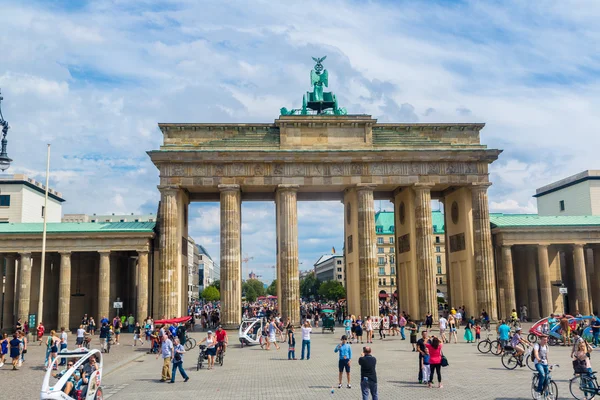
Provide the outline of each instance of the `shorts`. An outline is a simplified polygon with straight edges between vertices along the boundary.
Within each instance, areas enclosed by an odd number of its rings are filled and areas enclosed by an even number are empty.
[[[362,337],[363,333],[362,329],[359,330],[358,328],[355,332],[355,335],[358,337]]]
[[[77,337],[76,340],[76,345],[82,345],[84,340],[84,338],[82,337]]]
[[[450,331],[450,333],[456,332],[456,328],[452,328],[451,326]]]
[[[344,372],[344,370],[348,373],[350,373],[350,369],[349,360],[347,359],[340,359],[338,364],[339,370],[340,373]]]
[[[417,342],[417,336],[415,335],[410,335],[410,343],[412,344],[416,344]]]
[[[133,339],[134,341],[141,340],[140,337],[140,335],[136,334],[134,334]]]
[[[271,343],[277,342],[276,341],[276,336],[274,335],[272,335],[268,337],[268,341]]]
[[[217,351],[216,347],[211,347],[213,348],[207,348],[206,351],[207,355],[212,356],[216,356],[216,351]]]
[[[481,337],[480,333],[476,333],[475,337],[477,338],[475,339],[480,339]]]
[[[508,344],[509,343],[508,340],[504,340],[500,339],[499,342],[502,349],[504,349]]]

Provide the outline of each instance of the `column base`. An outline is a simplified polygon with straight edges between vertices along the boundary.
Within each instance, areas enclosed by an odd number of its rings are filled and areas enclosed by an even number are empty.
[[[227,324],[223,323],[221,325],[223,329],[228,331],[233,330],[238,331],[240,325],[238,324]]]

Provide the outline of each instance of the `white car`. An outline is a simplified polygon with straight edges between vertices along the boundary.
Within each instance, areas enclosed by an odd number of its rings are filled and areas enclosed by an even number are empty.
[[[76,350],[60,352],[54,360],[49,364],[45,374],[41,390],[40,399],[87,400],[103,400],[103,392],[101,386],[102,370],[103,364],[101,352],[97,349],[87,350],[89,349],[81,348]],[[76,375],[82,376],[83,369],[89,362],[92,357],[96,358],[97,369],[92,372],[88,379],[88,384],[81,387],[79,391],[72,389],[71,396],[64,392],[69,382],[73,383],[77,379]],[[70,367],[65,366],[65,372],[57,378],[54,373],[53,367],[56,365],[59,371],[61,367],[57,365],[66,358],[67,364],[72,361],[74,366]]]

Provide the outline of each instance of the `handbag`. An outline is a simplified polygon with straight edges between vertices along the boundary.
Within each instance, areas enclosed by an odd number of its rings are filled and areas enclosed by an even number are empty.
[[[442,367],[446,367],[450,365],[449,364],[448,360],[445,355],[442,354],[441,361],[441,365]]]

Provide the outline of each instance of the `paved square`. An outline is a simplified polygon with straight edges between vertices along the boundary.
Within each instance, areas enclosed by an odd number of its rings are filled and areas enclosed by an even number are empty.
[[[173,392],[177,392],[177,399],[195,399],[202,398],[222,399],[360,399],[358,357],[363,346],[353,344],[352,389],[337,389],[337,355],[333,351],[342,333],[338,328],[335,334],[317,332],[312,335],[311,359],[307,361],[287,361],[287,344],[281,344],[281,350],[264,351],[257,347],[239,347],[236,334],[230,332],[230,345],[223,367],[215,366],[214,370],[196,370],[198,347],[185,355],[183,362],[191,380],[184,384],[179,374],[174,385],[159,382],[162,361],[140,349],[131,347],[131,335],[122,335],[122,345],[112,347],[111,353],[104,357],[105,373],[103,381],[106,397],[112,400],[127,399],[158,399],[173,398]],[[430,389],[417,383],[417,355],[412,352],[409,341],[402,341],[397,337],[389,337],[383,341],[376,338],[372,347],[374,356],[378,359],[377,370],[380,399],[444,398],[449,399],[530,399],[531,372],[527,367],[509,371],[504,368],[499,357],[480,354],[474,345],[464,343],[461,338],[458,344],[444,345],[444,352],[451,365],[442,369],[444,389]],[[38,398],[43,372],[40,366],[43,359],[43,347],[30,346],[26,362],[20,371],[11,371],[9,365],[0,369],[0,380],[3,384],[0,399]],[[573,376],[568,348],[554,347],[550,351],[550,362],[562,365],[553,375],[558,385],[560,398],[571,398],[567,381]],[[204,337],[204,333],[196,332],[191,335],[198,340]],[[298,334],[296,358],[300,358],[300,342]],[[19,387],[18,396],[9,389]]]

